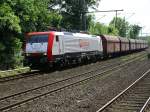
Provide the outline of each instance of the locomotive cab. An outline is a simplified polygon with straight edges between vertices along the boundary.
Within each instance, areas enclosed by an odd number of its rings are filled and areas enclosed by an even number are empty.
[[[38,33],[39,34],[35,33],[28,33],[26,37],[26,42],[24,51],[27,65],[29,63],[35,66],[35,65],[39,65],[39,63],[44,63],[42,64],[46,63],[48,58],[47,58],[48,42],[49,38],[49,34],[47,33],[44,34],[40,33],[42,34]]]
[[[47,51],[48,39],[48,35],[33,35],[29,37],[26,42],[26,49],[25,50],[26,54],[36,54],[34,53],[38,54],[42,54],[47,55],[45,54]]]

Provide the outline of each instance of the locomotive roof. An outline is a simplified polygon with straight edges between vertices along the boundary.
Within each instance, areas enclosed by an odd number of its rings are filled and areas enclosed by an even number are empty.
[[[52,32],[56,33],[54,34],[57,35],[71,35],[75,36],[88,37],[99,37],[95,35],[93,35],[82,33],[78,33],[64,32],[50,31],[46,31],[48,32],[33,32],[27,33],[27,36],[36,35],[43,35],[50,34]]]
[[[27,33],[28,36],[35,35],[41,35],[45,34],[49,34],[53,31],[48,31],[46,32],[33,32]]]

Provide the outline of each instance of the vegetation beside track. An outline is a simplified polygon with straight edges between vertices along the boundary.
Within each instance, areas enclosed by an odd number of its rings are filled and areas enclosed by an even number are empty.
[[[24,73],[26,73],[30,71],[30,68],[29,67],[26,67],[22,68],[16,69],[4,71],[0,71],[0,78],[3,78],[17,75]]]
[[[148,55],[148,59],[150,59],[150,53],[148,53],[147,57]]]

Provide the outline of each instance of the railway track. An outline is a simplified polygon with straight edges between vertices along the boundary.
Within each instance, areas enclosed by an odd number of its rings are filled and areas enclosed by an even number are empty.
[[[150,110],[148,110],[150,107],[150,69],[144,73],[143,74],[140,78],[139,78],[133,83],[119,94],[116,96],[102,107],[103,108],[101,108],[96,112],[146,112],[150,111]]]
[[[33,101],[37,99],[41,98],[53,93],[66,89],[66,88],[71,87],[78,85],[82,83],[84,83],[97,77],[102,76],[109,73],[113,71],[117,71],[120,67],[123,67],[131,63],[144,57],[145,56],[141,56],[134,59],[135,60],[130,60],[125,63],[119,63],[115,65],[113,63],[109,69],[105,70],[100,72],[100,68],[95,70],[84,73],[68,78],[58,81],[42,86],[35,88],[31,89],[21,92],[8,96],[1,98],[0,99],[0,111],[4,111],[9,110],[13,108],[18,107],[31,101]],[[108,68],[108,66],[106,67]]]
[[[37,71],[33,71],[25,73],[20,74],[13,76],[6,77],[2,78],[0,78],[0,83],[5,83],[6,82],[15,80],[20,79],[31,77],[38,75],[42,75],[43,73],[47,73],[43,71],[35,70]],[[107,66],[104,64],[107,64],[115,62],[117,59],[115,58],[116,59],[108,60],[106,63],[104,60],[104,63],[101,63],[100,66]],[[138,54],[140,55],[135,54],[135,57],[138,56],[144,55],[146,53],[141,52],[143,53]],[[126,56],[122,56],[124,57],[119,57],[121,58],[128,57]],[[134,57],[132,58],[130,59],[134,59]],[[130,54],[129,55],[130,57]]]

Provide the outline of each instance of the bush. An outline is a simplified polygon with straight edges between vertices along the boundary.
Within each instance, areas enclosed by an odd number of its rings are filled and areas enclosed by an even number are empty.
[[[150,58],[150,53],[147,54],[148,58],[149,60]]]
[[[22,43],[21,44],[20,39],[12,37],[13,38],[10,38],[6,40],[3,42],[5,44],[0,44],[0,46],[3,46],[1,50],[0,48],[0,63],[1,61],[0,65],[0,69],[1,69],[5,70],[3,69],[16,68],[22,66],[22,64],[23,58],[21,54],[23,53],[21,53],[21,49]]]
[[[50,26],[59,27],[60,21],[62,19],[60,15],[54,11],[50,12],[48,8],[49,4],[49,0],[4,0],[0,0],[0,35],[1,33],[0,40],[0,69],[6,69],[15,68],[19,66],[22,66],[22,62],[23,58],[21,55],[22,54],[22,50],[21,49],[24,38],[23,38],[25,33],[35,31],[43,31],[47,30],[47,26]]]

